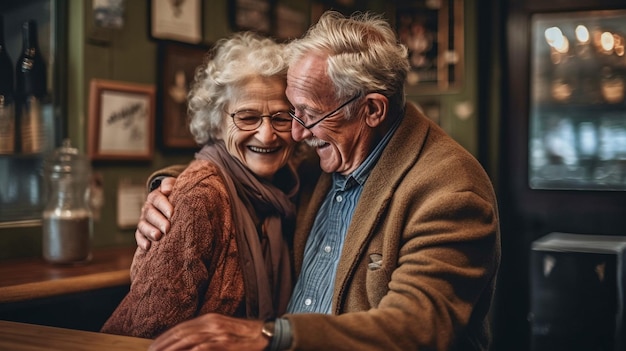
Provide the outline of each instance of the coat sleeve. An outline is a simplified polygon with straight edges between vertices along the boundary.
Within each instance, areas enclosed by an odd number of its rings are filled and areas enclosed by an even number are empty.
[[[163,168],[156,171],[151,174],[148,178],[146,182],[146,188],[149,192],[153,188],[152,183],[157,179],[165,177],[178,177],[184,170],[187,165],[182,164],[180,165],[174,165]]]
[[[129,292],[106,322],[100,331],[107,333],[153,338],[178,323],[196,316],[201,307],[206,290],[215,270],[214,264],[224,259],[230,245],[229,234],[232,228],[229,201],[223,183],[215,181],[216,175],[206,176],[206,172],[191,165],[187,171],[180,175],[171,196],[174,207],[171,231],[158,242],[153,243],[153,247],[149,251],[137,250],[132,265],[133,278]]]

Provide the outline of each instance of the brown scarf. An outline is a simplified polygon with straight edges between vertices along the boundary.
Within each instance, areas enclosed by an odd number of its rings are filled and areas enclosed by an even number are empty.
[[[283,224],[295,221],[295,205],[290,199],[298,192],[299,180],[294,170],[286,166],[278,172],[274,180],[287,178],[287,183],[280,184],[279,187],[264,179],[257,178],[249,169],[227,151],[223,142],[220,141],[214,144],[205,146],[195,155],[196,159],[210,160],[221,168],[232,202],[232,207],[236,225],[236,239],[240,252],[246,295],[246,311],[249,318],[265,319],[278,316],[285,312],[292,290],[292,271],[289,248],[283,234]],[[288,188],[286,193],[281,188]]]

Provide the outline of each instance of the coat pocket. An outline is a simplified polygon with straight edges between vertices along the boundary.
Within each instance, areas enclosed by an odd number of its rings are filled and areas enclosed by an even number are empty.
[[[384,295],[385,296],[389,289],[388,284],[390,280],[391,272],[389,271],[389,267],[385,267],[382,255],[378,254],[369,254],[369,261],[366,276],[366,289],[368,302],[373,307],[377,307]]]

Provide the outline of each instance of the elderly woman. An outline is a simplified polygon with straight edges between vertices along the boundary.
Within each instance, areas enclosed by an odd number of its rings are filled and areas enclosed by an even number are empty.
[[[137,249],[131,269],[131,290],[102,328],[102,332],[152,338],[178,323],[211,312],[240,317],[266,319],[285,312],[292,286],[292,271],[287,243],[282,235],[291,231],[295,217],[295,206],[291,200],[298,190],[299,181],[289,161],[295,148],[290,132],[292,123],[289,113],[290,105],[285,96],[287,65],[283,58],[283,46],[250,33],[240,33],[216,43],[213,56],[197,71],[194,84],[189,94],[190,130],[199,144],[204,145],[184,172],[180,174],[170,197],[174,209],[169,233],[148,251]]]

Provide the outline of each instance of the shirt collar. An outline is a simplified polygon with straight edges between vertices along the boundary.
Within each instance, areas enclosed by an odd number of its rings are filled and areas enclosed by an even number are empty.
[[[346,177],[337,172],[333,173],[333,183],[335,188],[344,189],[353,186],[357,184],[361,186],[364,184],[387,144],[395,132],[398,128],[403,117],[402,114],[394,123],[390,129],[376,146],[370,153],[361,165],[358,166],[356,170]]]

